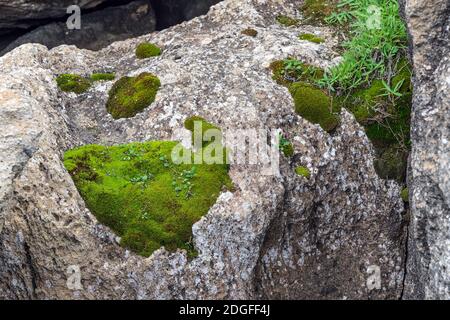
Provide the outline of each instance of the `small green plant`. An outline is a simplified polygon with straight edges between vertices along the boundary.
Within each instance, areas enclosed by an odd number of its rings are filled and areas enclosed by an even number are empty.
[[[242,30],[241,33],[248,36],[252,37],[256,37],[258,34],[258,33],[255,29],[249,28]]]
[[[138,45],[135,53],[137,58],[142,59],[144,59],[161,55],[161,49],[157,46],[154,44],[146,42],[145,42]]]
[[[324,41],[323,39],[319,37],[312,34],[304,33],[299,35],[299,39],[302,40],[312,42],[318,44],[323,43]]]
[[[279,15],[276,17],[276,21],[281,25],[289,27],[298,25],[300,21],[297,19],[284,15]]]
[[[294,154],[294,149],[292,143],[286,138],[281,134],[279,134],[278,137],[278,146],[280,151],[287,157],[292,157]]]
[[[155,99],[157,92],[161,85],[160,81],[157,76],[146,72],[134,77],[123,77],[115,83],[109,93],[109,98],[106,106],[107,110],[112,116],[115,119],[132,117],[143,110],[151,104]]]
[[[58,86],[62,91],[69,92],[73,92],[79,94],[86,92],[90,87],[91,85],[91,81],[79,75],[73,74],[62,74],[57,77],[56,80]]]
[[[301,166],[299,166],[295,168],[295,170],[296,174],[305,178],[308,179],[310,178],[310,171],[307,167]]]
[[[91,81],[110,81],[115,79],[115,74],[113,73],[95,73],[90,76]]]

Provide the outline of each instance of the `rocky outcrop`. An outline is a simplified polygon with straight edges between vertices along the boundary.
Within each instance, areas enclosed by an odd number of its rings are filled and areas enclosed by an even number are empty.
[[[109,0],[62,0],[58,1],[48,0],[30,0],[22,1],[0,0],[0,34],[3,33],[1,29],[7,31],[10,29],[26,29],[40,24],[38,20],[43,19],[66,17],[66,11],[69,6],[76,5],[83,9],[93,8]]]
[[[296,15],[300,2],[283,0],[227,0],[211,8],[208,14],[163,31],[114,44],[96,53],[65,45],[49,50],[38,44],[25,44],[0,58],[0,286],[0,297],[7,299],[102,298],[136,299],[273,298],[400,298],[404,273],[404,246],[403,206],[398,185],[378,179],[373,167],[373,150],[363,130],[349,113],[342,111],[340,127],[331,135],[295,114],[292,98],[286,89],[273,81],[269,66],[272,61],[292,56],[314,65],[325,68],[337,63],[339,56],[334,49],[338,44],[333,31],[323,27],[301,26],[288,28],[275,23],[278,14]],[[223,192],[207,215],[193,226],[193,240],[199,256],[189,261],[184,251],[169,253],[163,247],[148,258],[138,256],[119,246],[117,237],[106,227],[100,224],[86,207],[62,162],[63,152],[73,147],[91,143],[110,145],[136,141],[178,139],[185,118],[198,115],[220,127],[225,133],[240,129],[281,129],[294,146],[294,157],[280,157],[280,174],[266,175],[260,165],[232,164],[229,173],[235,186],[233,192]],[[162,85],[153,104],[133,118],[114,120],[107,112],[105,106],[112,82],[95,83],[87,93],[78,95],[59,92],[54,78],[61,73],[75,73],[84,75],[113,70],[118,77],[149,72],[158,75]],[[146,39],[164,49],[158,58],[139,60],[134,55],[135,46]],[[322,45],[297,40],[300,32],[316,33],[326,40]],[[301,164],[312,172],[309,179],[296,175],[295,168]],[[249,26],[259,32],[255,38],[240,33]]]
[[[111,7],[91,13],[83,14],[82,19],[81,29],[68,30],[65,22],[57,22],[45,25],[34,30],[17,39],[0,52],[0,55],[10,51],[19,46],[26,43],[39,43],[51,48],[64,44],[75,45],[79,48],[94,50],[98,50],[105,47],[113,42],[135,37],[154,31],[156,26],[156,20],[154,11],[148,1],[142,0],[140,1],[135,1],[127,5],[115,7]]]
[[[409,180],[410,189],[411,217],[409,236],[407,272],[404,299],[450,299],[450,154],[450,39],[449,35],[450,25],[450,2],[445,0],[422,1],[410,0],[405,2],[404,13],[410,35],[411,55],[415,71],[412,125],[412,139],[411,170]]]

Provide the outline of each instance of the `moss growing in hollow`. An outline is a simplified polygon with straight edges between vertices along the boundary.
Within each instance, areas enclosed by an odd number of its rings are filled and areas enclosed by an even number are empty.
[[[228,173],[228,167],[224,164],[174,164],[171,159],[171,152],[178,142],[164,141],[141,142],[109,147],[97,145],[87,145],[65,152],[64,165],[71,175],[87,206],[100,222],[111,228],[121,239],[121,245],[143,256],[149,256],[163,245],[171,253],[179,248],[187,250],[189,257],[196,256],[192,241],[192,225],[202,217],[216,201],[223,188],[233,188]]]
[[[305,82],[298,82],[293,84],[289,88],[289,90],[294,99],[295,109],[296,113],[300,115],[303,118],[315,124],[319,124],[325,131],[330,132],[335,129],[338,124],[338,117],[332,113],[332,99],[325,93],[321,90]]]
[[[112,115],[114,119],[125,118],[129,118],[134,116],[152,103],[155,99],[157,92],[161,85],[160,81],[157,76],[146,72],[134,77],[124,77],[118,80],[113,86],[109,93],[109,98],[106,107],[108,112]]]
[[[324,23],[326,18],[330,15],[335,11],[337,1],[333,0],[306,0],[301,8],[301,10],[305,17],[305,23],[320,24]]]
[[[401,182],[405,180],[407,167],[408,151],[403,149],[400,145],[396,144],[384,146],[384,149],[378,150],[379,156],[375,159],[374,164],[375,169],[377,173],[381,178],[386,179],[392,179]]]
[[[409,190],[406,186],[405,188],[403,188],[400,195],[402,199],[405,203],[408,203],[409,201]]]
[[[307,167],[301,166],[299,166],[295,168],[295,171],[297,175],[304,177],[307,179],[311,178],[310,177],[310,171]]]
[[[299,20],[285,15],[279,15],[276,17],[276,21],[280,24],[284,26],[291,27],[291,26],[295,26],[299,24]]]
[[[319,79],[323,77],[324,71],[321,69],[316,67],[299,61],[291,58],[288,59],[273,61],[269,67],[273,74],[273,78],[277,83],[281,85],[288,86],[294,82],[302,81],[307,82],[313,84]]]
[[[242,30],[241,33],[242,34],[252,37],[256,37],[258,33],[255,29],[249,28]]]
[[[325,42],[323,41],[325,40],[321,38],[312,34],[307,33],[303,33],[298,36],[299,39],[302,40],[312,42],[318,44]]]
[[[154,44],[146,42],[145,42],[138,45],[135,52],[137,58],[142,59],[153,57],[161,55],[161,49],[157,46]]]
[[[278,139],[279,141],[278,142],[279,150],[283,153],[285,157],[292,157],[294,154],[294,149],[292,144],[287,138],[282,135],[279,135]]]
[[[86,92],[90,87],[91,86],[91,82],[87,79],[79,75],[73,74],[61,74],[63,75],[59,75],[56,79],[57,84],[60,89],[65,92],[73,92],[79,94]]]
[[[91,75],[90,79],[95,82],[96,81],[110,81],[115,79],[115,74],[113,73],[95,73]]]

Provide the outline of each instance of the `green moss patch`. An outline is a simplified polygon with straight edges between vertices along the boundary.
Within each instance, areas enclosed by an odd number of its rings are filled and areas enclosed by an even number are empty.
[[[295,171],[297,175],[304,177],[308,179],[310,178],[310,170],[307,168],[303,166],[299,166],[295,168]]]
[[[142,59],[149,58],[161,55],[162,50],[157,46],[156,45],[151,43],[146,42],[138,45],[135,52],[137,58]]]
[[[113,73],[95,73],[91,75],[90,79],[93,81],[110,81],[115,79],[115,74]]]
[[[146,108],[155,100],[157,92],[161,85],[160,81],[157,76],[146,72],[134,77],[124,77],[117,81],[109,92],[109,98],[106,107],[108,111],[113,117],[115,119],[132,117]]]
[[[302,40],[312,42],[318,44],[323,43],[324,41],[323,39],[319,37],[312,34],[304,33],[298,36],[299,39]]]
[[[337,6],[336,5],[337,1],[331,0],[305,0],[305,1],[301,9],[305,17],[305,24],[323,24],[328,16],[330,16]]]
[[[71,175],[87,206],[100,222],[108,226],[121,237],[121,245],[143,256],[148,256],[162,246],[172,252],[179,248],[187,250],[189,256],[196,256],[192,241],[192,225],[202,217],[216,201],[223,188],[231,188],[232,184],[228,174],[227,164],[206,165],[174,164],[171,158],[171,152],[178,142],[162,141],[152,142],[134,143],[109,147],[96,145],[89,145],[67,151],[64,157],[64,165]]]
[[[401,195],[402,200],[406,203],[410,202],[409,201],[409,190],[408,188],[404,188],[401,192],[400,197]]]
[[[90,87],[91,86],[91,82],[87,79],[79,75],[73,74],[63,74],[59,76],[56,79],[57,84],[60,89],[65,92],[73,92],[79,94],[86,92]]]
[[[325,131],[329,132],[335,129],[339,122],[337,116],[332,113],[332,101],[331,97],[321,90],[305,82],[293,83],[289,88],[290,92],[294,98],[295,110],[301,117],[315,124],[319,124]]]
[[[279,15],[276,17],[276,21],[280,24],[284,26],[291,27],[291,26],[295,26],[299,24],[299,20],[285,15]]]
[[[279,150],[283,153],[285,157],[292,157],[294,154],[294,149],[292,144],[287,138],[282,135],[279,135],[278,138],[278,142]]]
[[[256,37],[258,33],[255,29],[249,28],[242,30],[241,33],[242,34],[252,37]]]
[[[308,64],[302,62],[292,58],[288,58],[283,60],[278,60],[271,63],[270,68],[273,73],[273,79],[279,84],[286,86],[288,86],[293,83],[301,81],[310,83],[312,84],[323,77],[324,71],[321,69]]]

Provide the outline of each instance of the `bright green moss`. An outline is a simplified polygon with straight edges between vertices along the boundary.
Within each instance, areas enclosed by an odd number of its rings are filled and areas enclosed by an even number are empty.
[[[294,154],[294,149],[292,144],[287,138],[282,135],[281,134],[278,138],[279,141],[278,142],[279,150],[283,153],[285,157],[292,157]]]
[[[58,86],[62,91],[69,92],[73,92],[79,94],[86,92],[90,87],[91,86],[91,82],[87,79],[84,78],[79,75],[71,74],[63,74],[59,76],[58,76],[56,80]]]
[[[325,93],[321,90],[312,86],[312,85],[302,82],[298,82],[293,84],[288,88],[294,99],[296,113],[305,119],[315,124],[319,124],[325,131],[330,132],[335,129],[338,124],[338,118],[332,112],[332,99]]]
[[[179,248],[187,250],[190,257],[196,256],[192,241],[192,225],[205,215],[216,200],[222,189],[232,187],[227,165],[223,164],[206,165],[174,164],[171,159],[172,149],[179,143],[167,141],[152,141],[154,142],[134,143],[109,147],[94,145],[83,146],[66,152],[64,158],[64,165],[71,175],[87,206],[100,222],[108,226],[121,237],[121,245],[143,256],[148,256],[162,246],[172,252]]]
[[[285,15],[278,15],[276,18],[277,22],[282,25],[285,26],[289,27],[291,26],[295,26],[299,24],[299,20]]]
[[[306,0],[301,8],[301,9],[305,17],[305,22],[310,24],[319,23],[319,24],[324,23],[326,18],[336,9],[336,1],[332,0]]]
[[[297,175],[304,177],[308,179],[310,178],[310,170],[307,168],[303,166],[299,166],[295,168],[295,171]]]
[[[300,40],[308,41],[311,42],[319,44],[324,42],[325,41],[321,38],[312,34],[304,33],[298,36]]]
[[[137,58],[142,59],[158,56],[161,54],[161,49],[154,44],[146,42],[138,45],[136,49],[136,54]]]
[[[400,193],[402,200],[406,203],[410,202],[409,201],[409,190],[406,186],[401,192],[401,195]]]
[[[115,79],[115,74],[113,73],[95,73],[91,75],[90,79],[93,81],[110,81]]]
[[[125,118],[129,118],[134,116],[150,105],[155,99],[157,92],[161,85],[160,80],[153,74],[145,72],[135,77],[124,77],[117,81],[109,92],[109,98],[106,107],[108,111],[113,117],[114,119]]]
[[[249,28],[242,30],[241,33],[248,36],[252,37],[256,37],[258,33],[255,29]]]

